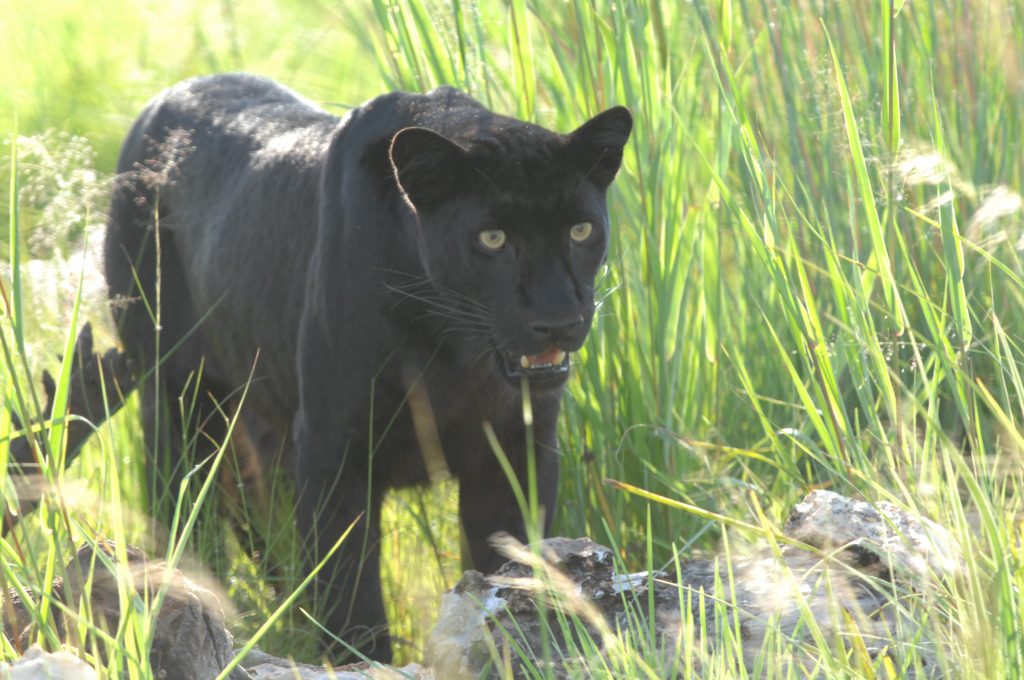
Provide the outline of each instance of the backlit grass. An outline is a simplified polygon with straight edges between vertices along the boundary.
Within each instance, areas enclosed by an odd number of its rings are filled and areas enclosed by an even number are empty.
[[[96,153],[93,167],[102,182],[132,117],[155,91],[193,73],[241,68],[269,74],[337,111],[388,89],[424,90],[443,83],[463,87],[494,108],[566,131],[603,108],[624,103],[634,112],[636,129],[610,200],[615,235],[597,323],[576,367],[564,409],[562,485],[554,532],[614,545],[629,570],[672,565],[673,549],[714,550],[765,541],[763,535],[625,492],[602,481],[619,480],[709,512],[777,528],[807,489],[821,486],[919,511],[953,530],[965,550],[966,575],[906,617],[924,621],[921,649],[943,648],[942,668],[955,677],[1020,677],[1022,669],[1021,455],[1024,450],[1024,238],[1020,197],[1024,176],[1024,6],[1020,0],[852,3],[624,0],[591,2],[374,0],[366,3],[182,3],[144,11],[115,3],[2,5],[0,115],[6,139],[55,129],[83,136]],[[48,204],[7,189],[4,205],[10,220],[3,296],[0,443],[8,435],[10,413],[34,414],[33,381],[73,334],[75,280],[47,298],[39,282],[65,269],[29,266],[35,257],[61,263],[103,218],[94,213],[65,229],[46,220]],[[142,439],[132,407],[105,426],[65,477],[104,499],[100,513],[44,507],[3,548],[4,582],[44,583],[78,541],[98,533],[167,548],[141,516],[137,463]],[[418,660],[437,597],[459,574],[452,484],[426,494],[402,494],[388,508],[385,571],[399,658]],[[579,649],[593,675],[614,677],[688,677],[687,659],[666,670],[639,628],[610,659]],[[235,549],[228,588],[239,606],[237,629],[245,636],[260,627],[276,606],[275,587]],[[827,646],[820,651],[819,677],[901,676],[917,663],[911,650],[894,665]],[[314,630],[301,612],[289,610],[266,647],[290,652]],[[736,677],[736,647],[704,662],[704,677]],[[201,528],[219,520],[210,515],[187,546],[201,564],[219,545]],[[764,655],[777,660],[795,655],[791,641],[775,640]],[[137,644],[124,632],[124,657],[138,658]]]

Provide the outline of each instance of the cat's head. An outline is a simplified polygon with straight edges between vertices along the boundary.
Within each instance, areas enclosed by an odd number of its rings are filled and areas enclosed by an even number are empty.
[[[449,137],[424,128],[405,128],[394,135],[389,152],[394,176],[417,225],[419,257],[440,301],[450,307],[450,329],[478,357],[480,345],[489,343],[494,367],[516,386],[525,375],[534,387],[557,387],[564,383],[572,353],[580,348],[590,328],[595,311],[594,280],[606,257],[610,238],[605,193],[618,171],[632,127],[632,117],[626,108],[616,107],[599,114],[566,136],[536,126],[490,114],[467,130],[451,131]]]

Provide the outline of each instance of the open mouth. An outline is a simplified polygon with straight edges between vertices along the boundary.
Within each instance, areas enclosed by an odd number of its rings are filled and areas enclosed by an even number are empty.
[[[522,376],[533,377],[550,376],[568,373],[570,362],[569,353],[556,347],[552,348],[542,353],[534,355],[517,355],[506,353],[502,353],[505,372],[510,377],[518,377]]]

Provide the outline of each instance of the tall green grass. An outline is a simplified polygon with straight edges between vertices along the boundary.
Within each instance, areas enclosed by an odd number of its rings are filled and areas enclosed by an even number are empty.
[[[758,530],[725,527],[716,514],[776,529],[806,490],[821,486],[919,511],[953,530],[965,551],[965,574],[906,615],[924,621],[921,648],[942,645],[945,670],[958,677],[1017,677],[1024,673],[1020,511],[1024,434],[1024,241],[1020,195],[1024,181],[1024,4],[1020,0],[848,3],[630,0],[465,2],[374,0],[347,9],[283,2],[200,10],[177,4],[165,28],[134,10],[56,13],[47,3],[17,7],[5,29],[20,88],[0,88],[24,135],[55,125],[96,140],[98,169],[109,172],[119,136],[146,97],[177,78],[197,72],[242,67],[274,75],[314,98],[347,105],[386,89],[424,90],[443,83],[462,87],[495,108],[566,131],[606,106],[625,103],[636,116],[635,133],[609,201],[615,235],[596,326],[574,369],[561,430],[563,466],[556,534],[590,536],[617,549],[625,569],[671,566],[675,552],[718,550],[724,538],[737,553],[765,540]],[[391,506],[385,573],[394,599],[390,606],[401,658],[416,659],[431,623],[422,606],[457,575],[458,544],[451,487],[400,496]],[[43,353],[6,310],[0,326],[12,349],[1,380],[0,454],[11,410],[29,416],[37,406],[25,397]],[[117,417],[84,460],[108,476],[140,448],[129,414]],[[584,648],[597,676],[644,677],[655,662],[650,641],[638,629],[611,666]],[[43,583],[74,534],[51,534],[44,553],[17,556],[5,547],[6,574]],[[886,675],[884,662],[822,648],[821,677]],[[245,609],[241,631],[256,630],[275,605],[267,590],[234,583]],[[96,22],[111,22],[139,44],[119,43],[110,59]],[[706,676],[736,677],[736,657],[727,650],[705,663]],[[36,37],[60,30],[71,56],[36,50]],[[605,479],[619,480],[700,511],[628,493]],[[19,304],[17,265],[3,277],[7,300]],[[423,558],[405,551],[413,532],[436,569],[425,574]],[[775,640],[777,658],[794,654],[792,642]],[[287,627],[307,626],[297,613]],[[19,202],[10,198],[11,225]]]

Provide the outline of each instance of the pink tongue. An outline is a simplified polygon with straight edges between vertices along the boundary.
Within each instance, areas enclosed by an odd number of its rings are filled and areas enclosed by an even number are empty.
[[[541,354],[535,355],[526,355],[527,360],[531,366],[554,363],[560,351],[557,347],[554,347],[549,350]]]

